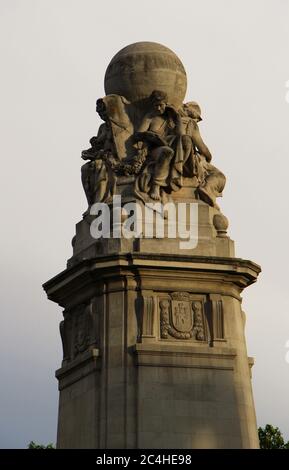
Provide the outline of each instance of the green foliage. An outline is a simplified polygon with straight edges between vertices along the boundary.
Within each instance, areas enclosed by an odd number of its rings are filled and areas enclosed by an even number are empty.
[[[50,443],[46,446],[41,444],[37,444],[33,441],[31,441],[28,446],[28,449],[55,449],[54,445],[51,443]]]
[[[261,428],[261,427],[258,428],[258,432],[260,444],[260,448],[263,449],[289,449],[289,440],[286,444],[285,442],[281,432],[278,427],[273,427],[272,425],[266,424],[265,428]]]

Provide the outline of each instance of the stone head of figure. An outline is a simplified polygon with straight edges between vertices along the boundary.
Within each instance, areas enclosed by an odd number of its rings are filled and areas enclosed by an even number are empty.
[[[166,93],[158,90],[154,90],[151,94],[150,96],[150,100],[154,111],[157,115],[161,115],[164,114],[167,105],[168,97]]]
[[[101,98],[96,101],[96,110],[102,120],[105,121],[107,120],[107,113],[105,104],[102,98]]]
[[[202,120],[201,115],[201,111],[200,107],[196,102],[192,101],[192,102],[185,103],[183,106],[183,110],[184,114],[198,122]]]

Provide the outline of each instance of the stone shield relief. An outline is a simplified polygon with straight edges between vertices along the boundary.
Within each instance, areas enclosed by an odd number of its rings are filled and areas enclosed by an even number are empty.
[[[204,314],[204,302],[202,298],[185,292],[174,292],[168,297],[159,299],[160,319],[160,335],[162,339],[167,339],[172,338],[182,340],[206,341]]]

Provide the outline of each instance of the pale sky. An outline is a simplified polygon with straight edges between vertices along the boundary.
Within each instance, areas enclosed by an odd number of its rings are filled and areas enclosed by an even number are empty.
[[[289,37],[289,0],[162,0],[129,0],[104,2],[92,0],[0,0],[0,44],[1,56],[0,118],[1,140],[1,286],[0,297],[2,318],[0,348],[1,365],[0,420],[0,448],[25,448],[30,440],[45,443],[56,441],[58,394],[54,370],[60,367],[62,355],[58,325],[62,318],[61,308],[46,299],[41,284],[63,270],[72,253],[71,240],[87,204],[80,181],[81,153],[100,123],[95,112],[95,100],[104,95],[103,81],[106,68],[113,55],[126,45],[139,41],[153,41],[161,43],[175,51],[185,66],[188,77],[187,101],[196,100],[202,108],[203,120],[200,126],[202,134],[213,155],[214,164],[227,175],[227,185],[219,205],[230,221],[229,234],[236,242],[236,256],[256,261],[264,269],[256,285],[249,287],[243,294],[243,307],[247,315],[246,335],[249,356],[254,356],[253,387],[258,425],[274,424],[289,438],[289,364],[285,359],[289,337],[288,268],[288,204],[289,144],[288,140],[289,106],[288,59]]]

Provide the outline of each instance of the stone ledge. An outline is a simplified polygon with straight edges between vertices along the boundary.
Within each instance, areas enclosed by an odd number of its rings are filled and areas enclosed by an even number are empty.
[[[100,368],[100,353],[99,349],[94,348],[83,353],[77,358],[55,371],[55,375],[59,382],[59,390],[61,390],[81,379],[96,370]]]
[[[147,344],[137,344],[134,349],[136,357],[136,365],[141,366],[174,367],[179,367],[215,369],[223,369],[234,370],[234,361],[237,354],[236,350],[233,348],[214,348],[206,346],[182,345],[176,345],[175,343],[165,344]]]
[[[246,287],[255,282],[261,269],[258,265],[250,261],[237,258],[230,258],[184,255],[137,253],[133,252],[99,256],[93,259],[81,261],[79,264],[67,269],[45,283],[43,287],[47,294],[49,299],[66,308],[80,302],[84,301],[95,294],[95,281],[100,279],[125,276],[144,275],[148,278],[154,276],[168,278],[173,271],[175,276],[184,276],[200,280],[204,283],[200,288],[204,292],[204,286],[209,280],[218,282],[216,291],[210,285],[209,291],[233,296],[239,300],[239,293]]]
[[[145,261],[157,261],[156,265],[160,265],[159,262],[163,263],[167,266],[172,263],[172,268],[176,266],[175,262],[185,263],[189,263],[188,268],[200,268],[208,270],[213,269],[219,270],[220,266],[228,268],[234,272],[243,270],[253,275],[254,280],[261,271],[261,267],[257,264],[249,260],[238,258],[219,257],[209,256],[180,255],[170,254],[158,254],[133,252],[131,253],[116,253],[108,255],[100,255],[92,259],[83,259],[76,265],[66,269],[43,284],[43,288],[47,291],[51,285],[59,282],[68,275],[73,276],[74,273],[79,273],[80,270],[85,272],[91,268],[96,269],[105,266],[132,266],[143,265]],[[180,267],[184,267],[182,263]]]

